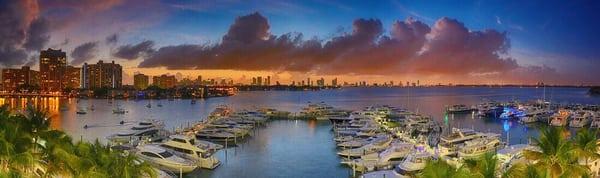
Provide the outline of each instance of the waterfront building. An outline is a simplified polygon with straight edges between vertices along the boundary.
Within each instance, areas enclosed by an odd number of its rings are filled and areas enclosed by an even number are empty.
[[[336,86],[338,85],[338,79],[336,78],[335,77],[332,81],[331,85],[335,87]]]
[[[259,86],[263,85],[263,81],[261,76],[258,76],[257,79],[257,85]]]
[[[80,88],[81,86],[81,68],[68,65],[66,68],[65,74],[62,83],[63,81],[63,86],[65,86],[65,88],[76,89]]]
[[[2,86],[3,90],[9,92],[16,91],[22,87],[39,87],[40,81],[39,76],[39,72],[32,70],[28,66],[24,66],[20,69],[2,69]]]
[[[169,76],[164,74],[160,76],[154,76],[153,79],[153,85],[160,87],[158,88],[166,89],[175,87],[176,83],[177,85],[177,80],[174,75]]]
[[[66,53],[61,50],[54,50],[49,48],[46,50],[42,50],[40,53],[40,59],[39,63],[40,71],[40,83],[42,91],[52,92],[56,92],[61,91],[65,88],[63,80],[64,75],[67,69],[67,64]]]
[[[117,64],[113,61],[110,63],[105,63],[101,60],[96,64],[90,64],[84,63],[81,71],[82,71],[81,79],[83,83],[81,87],[87,89],[106,88],[122,88],[122,69],[121,65]]]
[[[317,86],[322,87],[325,85],[325,81],[324,78],[320,78],[322,79],[317,80]]]
[[[271,84],[271,76],[267,76],[265,84],[266,86],[270,86]]]
[[[139,73],[134,75],[134,87],[139,90],[143,90],[147,88],[149,83],[149,76]]]
[[[196,81],[197,85],[203,85],[203,82],[201,74],[200,76],[199,74]]]

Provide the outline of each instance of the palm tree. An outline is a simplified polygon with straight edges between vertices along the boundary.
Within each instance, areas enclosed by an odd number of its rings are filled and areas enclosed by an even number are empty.
[[[568,139],[568,132],[561,128],[552,127],[548,128],[545,127],[540,129],[540,134],[539,138],[533,138],[533,142],[540,150],[524,150],[523,154],[527,159],[535,162],[535,166],[545,169],[548,177],[571,176],[578,177],[587,174],[587,168],[579,164],[578,163],[578,159],[573,148],[573,144]]]
[[[444,160],[438,159],[436,160],[429,160],[426,164],[425,168],[422,171],[418,176],[418,177],[425,178],[445,178],[449,177],[460,178],[465,178],[470,177],[470,174],[468,170],[463,168],[463,167],[456,168],[450,165],[446,162]]]
[[[585,166],[588,166],[588,160],[592,159],[593,160],[600,158],[600,154],[598,154],[598,148],[599,150],[598,142],[596,136],[596,131],[593,131],[593,132],[588,129],[582,129],[577,132],[577,133],[573,140],[574,144],[574,150],[576,155],[580,158],[586,159],[585,160]]]
[[[468,159],[464,160],[464,163],[466,167],[470,170],[472,174],[476,175],[477,177],[490,178],[496,178],[496,169],[498,166],[498,160],[495,153],[493,152],[488,152],[479,158],[473,159]]]

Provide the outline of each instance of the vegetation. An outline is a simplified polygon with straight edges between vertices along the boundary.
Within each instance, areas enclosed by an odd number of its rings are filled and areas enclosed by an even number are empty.
[[[549,128],[544,127],[540,129],[540,134],[539,138],[532,138],[533,145],[537,145],[537,149],[527,149],[522,152],[526,163],[516,163],[506,170],[500,169],[500,163],[494,152],[488,153],[477,159],[470,159],[464,160],[463,165],[457,168],[450,166],[441,160],[432,160],[428,162],[425,168],[419,176],[427,178],[456,177],[467,177],[490,178],[502,177],[505,178],[520,177],[541,178],[578,177],[593,177],[590,173],[590,168],[586,166],[589,161],[600,159],[600,155],[597,152],[599,148],[597,143],[596,132],[593,132],[588,129],[581,129],[572,139],[564,128],[549,127]]]
[[[81,141],[73,143],[72,138],[61,131],[50,129],[50,121],[47,116],[46,112],[30,107],[23,114],[13,114],[7,106],[2,106],[0,109],[0,177],[125,177],[129,178],[138,177],[156,177],[156,173],[150,165],[139,160],[133,155],[111,150],[109,147],[98,142],[90,143]]]

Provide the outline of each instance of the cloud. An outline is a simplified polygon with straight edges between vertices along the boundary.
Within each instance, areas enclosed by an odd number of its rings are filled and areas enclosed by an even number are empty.
[[[92,59],[96,57],[96,53],[98,53],[98,43],[97,41],[95,42],[88,42],[80,45],[75,48],[70,55],[73,59],[74,60],[70,63],[73,65],[79,65]]]
[[[149,40],[146,40],[134,45],[124,45],[119,47],[115,53],[113,53],[113,56],[124,59],[132,60],[137,59],[142,56],[154,52],[153,45],[154,47],[154,42]]]
[[[28,56],[31,51],[38,50],[44,47],[48,41],[49,37],[48,32],[48,25],[45,19],[39,17],[39,7],[37,1],[33,0],[2,0],[0,8],[0,65],[7,66],[11,66],[20,65],[26,62]]]
[[[105,44],[109,45],[113,45],[117,43],[119,38],[117,33],[113,33],[115,34],[110,35],[105,38]]]
[[[187,44],[161,47],[155,52],[149,55],[138,65],[143,68],[162,67],[169,69],[223,69],[256,71],[260,70],[301,72],[330,75],[423,75],[430,76],[441,75],[458,78],[475,78],[492,75],[496,77],[509,72],[526,72],[553,71],[547,67],[531,66],[525,67],[518,65],[515,59],[506,56],[511,44],[506,33],[493,30],[470,30],[457,20],[445,17],[438,20],[431,26],[412,18],[394,22],[387,34],[380,20],[376,19],[357,19],[352,22],[352,32],[342,32],[328,40],[323,40],[314,38],[305,40],[301,33],[288,33],[278,36],[271,34],[268,20],[259,13],[253,13],[235,19],[221,43],[211,44]]]

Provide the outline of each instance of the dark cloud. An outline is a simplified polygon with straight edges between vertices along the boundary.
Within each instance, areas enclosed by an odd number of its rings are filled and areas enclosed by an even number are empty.
[[[45,46],[49,39],[47,23],[45,19],[38,18],[39,14],[39,8],[36,0],[0,0],[0,27],[0,65],[7,66],[11,66],[20,65],[26,62],[28,57],[29,51],[41,49]]]
[[[535,66],[525,67],[519,66],[514,59],[506,57],[511,44],[506,33],[493,30],[476,31],[467,29],[462,23],[454,19],[440,18],[432,27],[411,18],[404,21],[397,21],[392,24],[389,34],[384,33],[384,27],[379,19],[358,19],[352,22],[352,32],[343,32],[326,41],[314,38],[306,40],[298,33],[290,33],[279,36],[272,35],[269,31],[270,27],[267,19],[257,12],[249,15],[236,18],[221,43],[210,45],[196,45],[190,44],[161,47],[142,61],[138,67],[165,67],[169,69],[212,69],[257,70],[312,72],[319,74],[352,74],[395,75],[410,74],[460,76],[467,77],[491,75],[513,72],[556,73],[552,68]]]
[[[117,43],[119,38],[118,39],[118,34],[114,33],[115,34],[110,35],[105,38],[105,43],[109,45],[113,45]]]
[[[133,60],[143,56],[143,55],[150,54],[154,52],[153,45],[154,47],[154,42],[149,40],[146,40],[134,45],[124,45],[119,47],[115,53],[113,53],[113,56],[124,59]]]
[[[27,39],[25,43],[23,45],[24,48],[31,51],[38,51],[44,47],[48,42],[50,38],[49,31],[49,26],[47,20],[43,18],[38,18],[31,22],[31,23],[27,32]]]
[[[71,62],[72,65],[79,65],[90,60],[91,59],[95,58],[98,51],[98,42],[88,42],[78,46],[73,50],[71,54],[70,54],[73,59]]]

